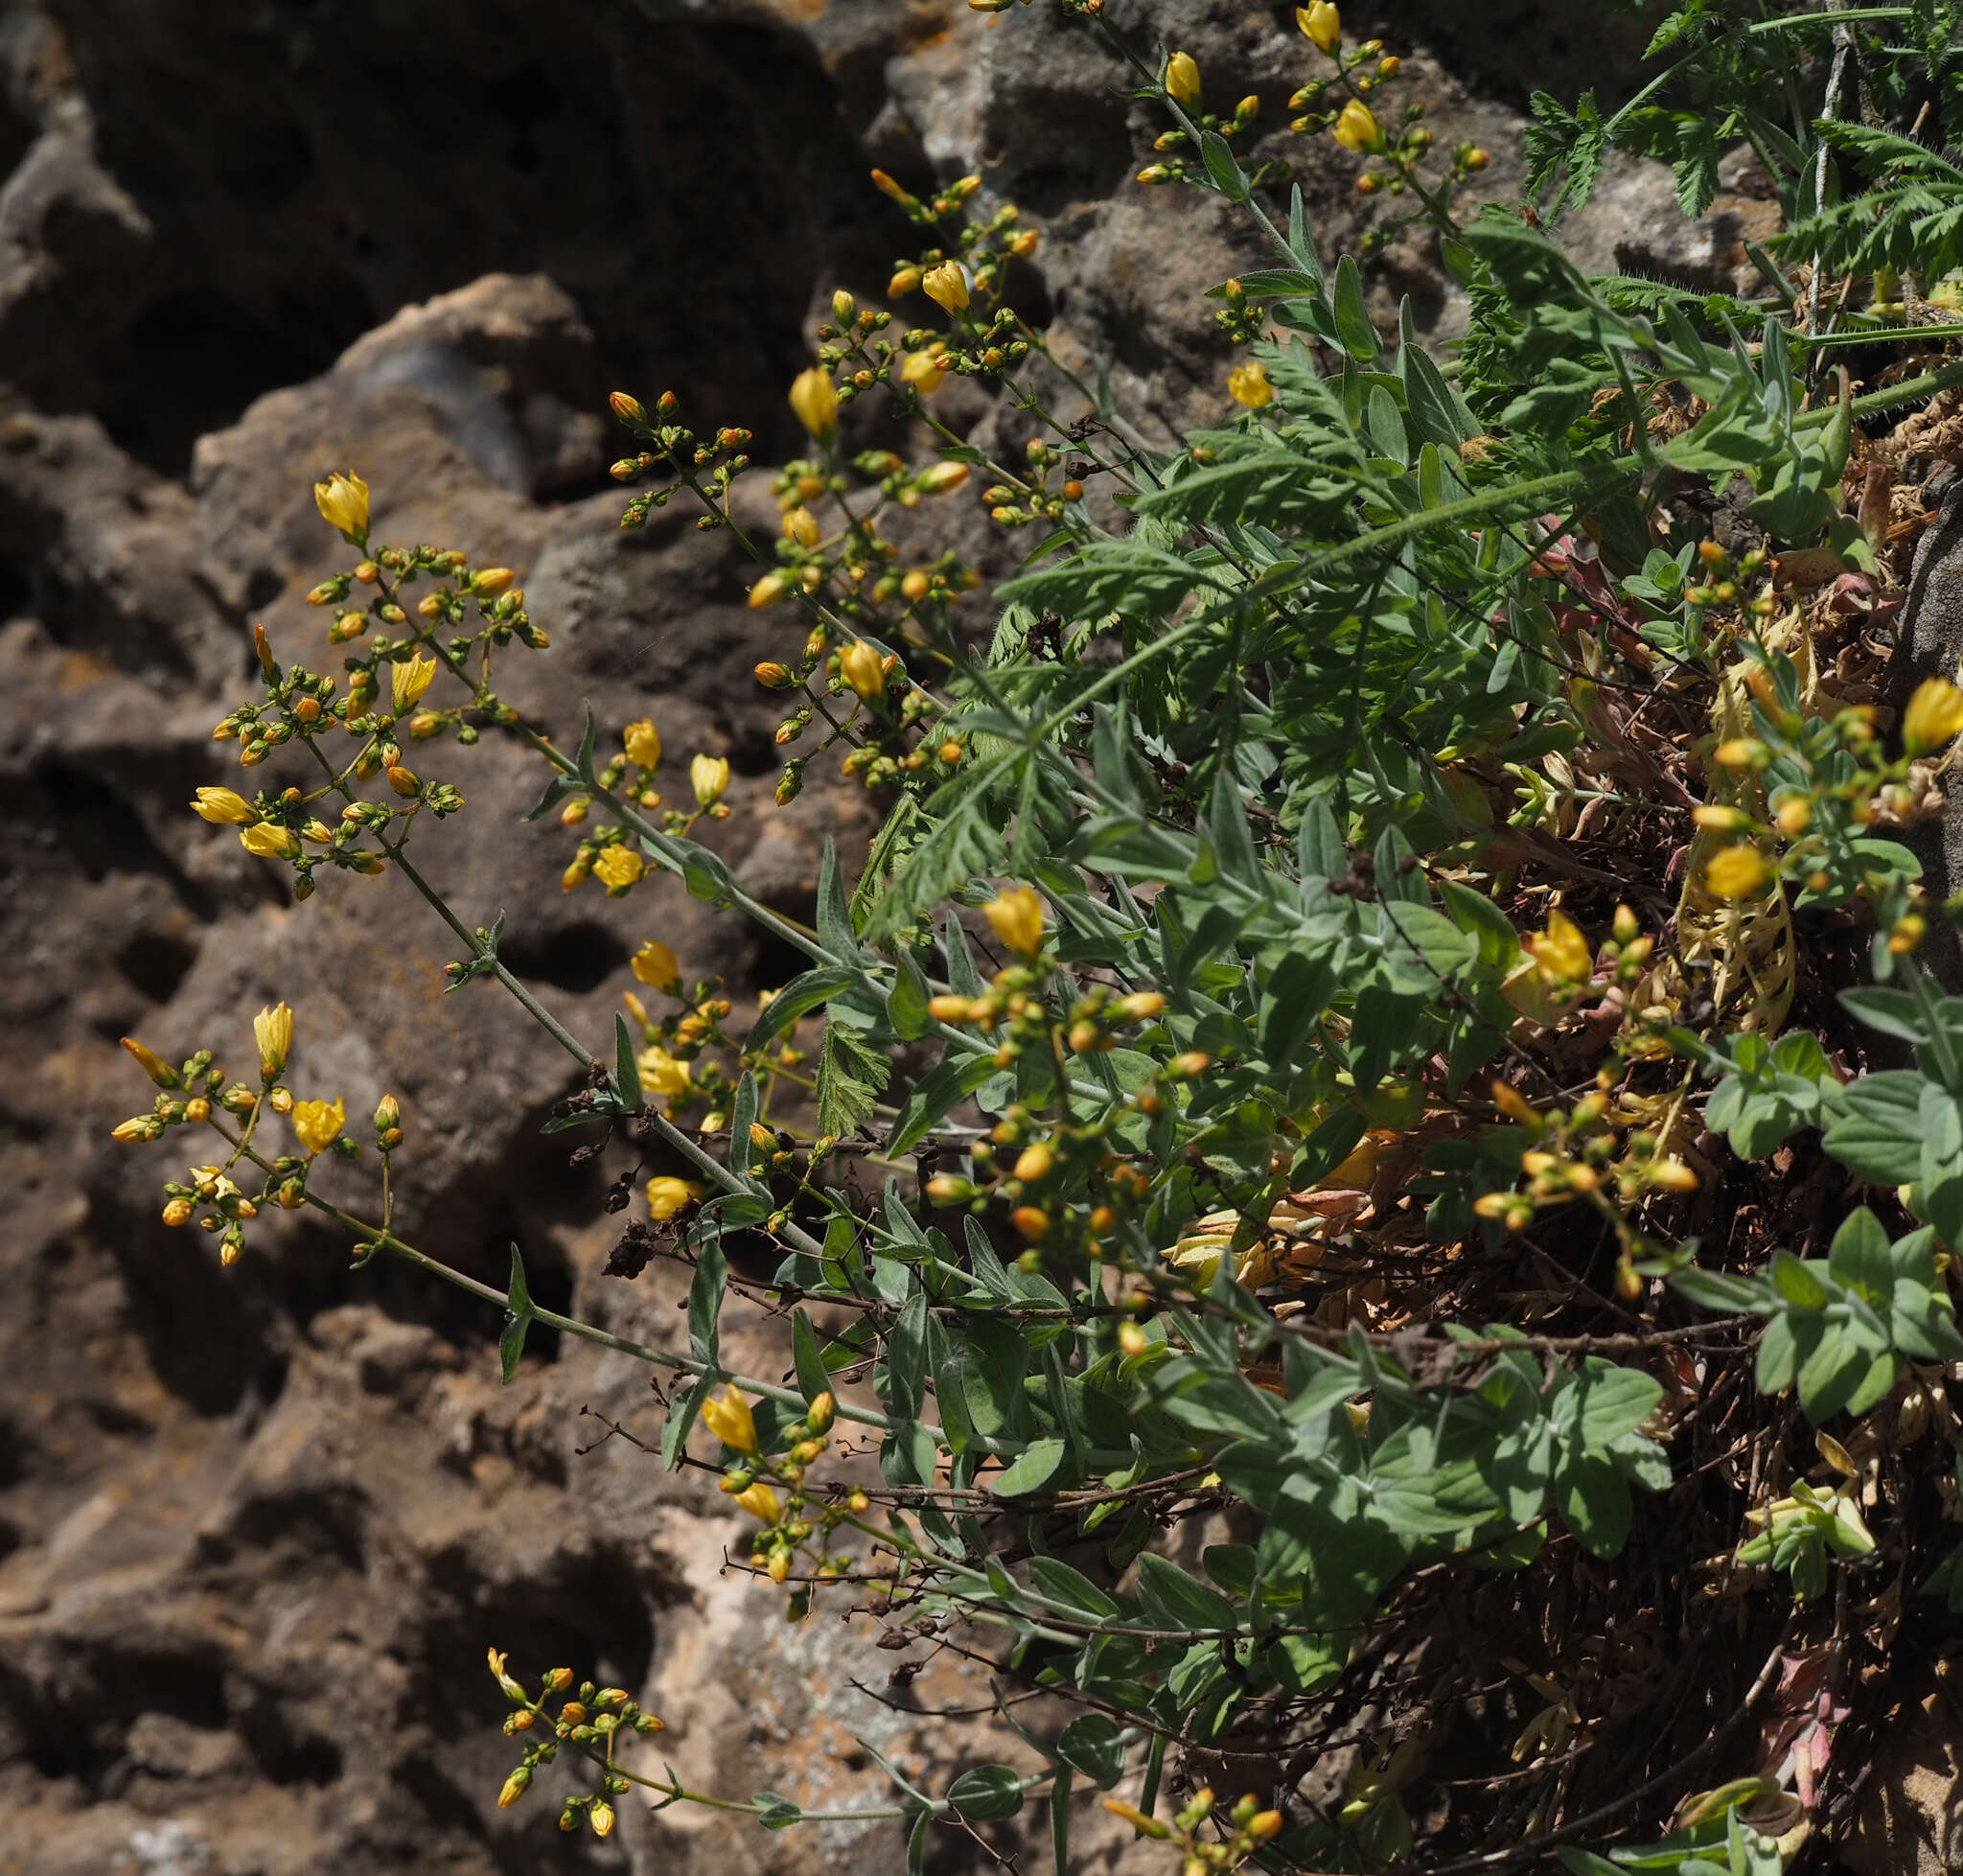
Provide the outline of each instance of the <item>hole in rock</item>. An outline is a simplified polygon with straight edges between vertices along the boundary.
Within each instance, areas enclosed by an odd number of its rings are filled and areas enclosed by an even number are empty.
[[[571,994],[586,994],[595,989],[627,964],[630,953],[625,943],[612,932],[593,921],[582,921],[542,933],[507,935],[498,954],[507,967],[521,979],[538,981]]]
[[[138,316],[128,332],[102,419],[117,444],[162,474],[181,478],[187,472],[196,437],[227,425],[264,392],[320,375],[352,340],[376,321],[364,289],[353,279],[311,280],[306,297],[284,291],[266,316],[253,313],[207,283],[158,298]]]
[[[127,982],[149,1000],[160,1004],[170,1002],[197,958],[197,948],[174,934],[144,929],[133,935],[115,954],[115,966]]]

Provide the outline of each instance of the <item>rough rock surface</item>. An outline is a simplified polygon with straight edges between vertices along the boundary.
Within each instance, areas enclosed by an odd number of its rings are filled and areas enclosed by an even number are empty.
[[[1151,133],[1101,51],[1036,10],[994,22],[949,0],[662,0],[574,7],[526,0],[0,0],[0,1007],[22,1071],[0,1108],[0,1873],[284,1876],[323,1869],[804,1871],[899,1851],[891,1825],[780,1834],[630,1802],[612,1841],[558,1838],[549,1795],[499,1814],[490,1803],[511,1757],[483,1655],[495,1643],[528,1671],[563,1661],[632,1688],[668,1720],[667,1756],[706,1790],[880,1803],[863,1741],[935,1778],[967,1736],[918,1713],[986,1701],[980,1675],[944,1657],[887,1705],[853,1686],[890,1668],[860,1624],[780,1625],[776,1598],[722,1568],[738,1525],[701,1473],[667,1474],[581,1410],[651,1431],[644,1368],[539,1334],[515,1384],[497,1386],[488,1309],[392,1266],[349,1273],[345,1243],[301,1220],[268,1221],[233,1272],[156,1217],[164,1151],[111,1148],[105,1128],[145,1103],[115,1037],[245,1054],[250,1012],[282,996],[299,1010],[299,1092],[402,1097],[408,1133],[401,1228],[488,1281],[519,1239],[540,1300],[657,1342],[680,1337],[679,1285],[658,1265],[633,1286],[599,1275],[613,1232],[598,1202],[615,1162],[574,1170],[538,1123],[580,1075],[490,987],[442,994],[450,936],[401,885],[335,878],[296,910],[230,837],[184,812],[194,786],[234,779],[208,728],[245,689],[255,619],[282,657],[320,659],[320,617],[299,602],[335,556],[308,496],[316,475],[352,464],[374,485],[380,536],[449,544],[519,568],[552,651],[509,664],[511,698],[560,732],[593,696],[607,730],[653,712],[672,753],[726,752],[736,770],[726,852],[775,904],[808,907],[822,837],[864,842],[870,807],[820,778],[792,811],[771,807],[773,718],[748,669],[780,645],[726,544],[671,511],[642,535],[619,532],[601,394],[676,386],[700,421],[752,425],[763,456],[791,443],[781,394],[834,284],[876,288],[909,231],[863,178],[872,161],[917,185],[976,170],[1046,235],[1021,296],[1071,357],[1107,360],[1122,403],[1163,426],[1218,411],[1226,358],[1200,292],[1254,257],[1213,202],[1129,185]],[[783,980],[788,961],[660,887],[620,902],[556,892],[564,832],[518,823],[540,776],[517,749],[431,750],[470,805],[422,843],[427,869],[471,922],[508,913],[506,956],[578,1034],[605,1035],[632,948],[658,929],[691,971],[723,970],[739,995]],[[1440,136],[1485,142],[1495,194],[1518,176],[1517,85],[1567,81],[1596,50],[1511,30],[1470,46],[1456,8],[1382,10]],[[1222,99],[1254,90],[1331,247],[1359,226],[1349,173],[1280,129],[1305,62],[1286,7],[1171,0],[1136,13],[1191,50]],[[1687,259],[1643,246],[1655,175],[1635,171],[1588,238],[1624,266],[1736,266],[1723,230]],[[1415,240],[1373,272],[1383,313],[1407,291],[1424,330],[1449,330],[1451,298]],[[950,385],[949,420],[1013,445],[1014,420]],[[1085,1829],[1081,1867],[1136,1867],[1120,1837]],[[738,1315],[728,1345],[768,1365],[777,1345]],[[1458,70],[1496,89],[1469,97],[1422,48],[1431,32]],[[948,1840],[935,1867],[978,1865],[979,1849]]]

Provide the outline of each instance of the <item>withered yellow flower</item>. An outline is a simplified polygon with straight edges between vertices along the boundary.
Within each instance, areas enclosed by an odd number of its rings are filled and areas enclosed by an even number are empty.
[[[820,367],[813,366],[798,374],[790,391],[790,402],[795,413],[807,431],[814,437],[825,437],[836,429],[839,401],[829,374]]]
[[[677,987],[680,981],[679,961],[674,951],[664,943],[650,938],[631,960],[631,970],[638,980],[658,989],[667,990]]]
[[[277,1077],[290,1054],[293,1035],[293,1013],[289,1006],[284,1001],[264,1009],[255,1017],[253,1026],[264,1079],[270,1081]]]
[[[438,669],[437,660],[417,654],[405,662],[393,665],[391,671],[394,714],[399,717],[407,714],[426,693]]]
[[[969,283],[965,270],[958,261],[948,260],[929,270],[922,276],[922,286],[928,296],[945,312],[953,313],[967,310],[970,304]]]
[[[207,822],[216,824],[249,824],[258,818],[257,812],[248,801],[233,790],[221,787],[200,787],[196,790],[196,798],[191,804],[193,811]]]
[[[1528,935],[1524,942],[1542,978],[1550,982],[1580,982],[1589,975],[1592,954],[1584,937],[1578,927],[1559,910],[1550,912],[1547,928],[1543,933]]]
[[[638,852],[623,845],[614,845],[607,848],[593,863],[593,873],[608,887],[611,895],[622,892],[638,881],[645,870],[645,862]]]
[[[641,769],[651,771],[658,766],[661,755],[661,740],[653,720],[643,719],[627,726],[623,733],[624,747],[629,759]]]
[[[1190,105],[1199,103],[1202,93],[1200,75],[1196,62],[1189,54],[1180,51],[1172,54],[1168,61],[1166,78],[1166,88],[1170,97],[1182,104]]]
[[[1755,893],[1770,876],[1770,869],[1764,857],[1754,845],[1741,845],[1724,848],[1713,856],[1705,869],[1705,886],[1714,898],[1726,901],[1742,899]]]
[[[645,1051],[637,1057],[636,1064],[643,1089],[669,1099],[686,1093],[690,1086],[690,1063],[674,1057],[658,1045]],[[653,1185],[649,1193],[652,1201]]]
[[[1341,24],[1338,8],[1328,0],[1312,0],[1312,4],[1296,8],[1296,16],[1299,29],[1321,52],[1333,53],[1340,45]]]
[[[1360,153],[1379,148],[1382,142],[1382,132],[1372,112],[1356,99],[1351,99],[1344,106],[1331,132],[1335,140],[1346,149]]]
[[[757,1438],[751,1405],[734,1388],[726,1388],[703,1402],[699,1415],[711,1433],[725,1445],[738,1451],[752,1452],[757,1450]]]
[[[1905,753],[1917,757],[1946,747],[1963,729],[1963,690],[1942,678],[1929,678],[1921,683],[1913,693],[1903,716],[1903,734]]]
[[[727,789],[730,772],[729,764],[727,758],[699,753],[691,760],[690,773],[691,785],[699,804],[705,808],[716,802]]]
[[[1274,391],[1263,367],[1259,361],[1249,360],[1234,370],[1229,376],[1229,389],[1235,399],[1250,409],[1259,409],[1272,402]]]
[[[240,840],[246,850],[258,857],[287,859],[297,858],[301,850],[298,839],[290,830],[270,822],[262,822],[241,828]]]
[[[323,518],[352,544],[365,548],[369,531],[369,495],[366,483],[351,473],[334,472],[327,480],[313,485],[316,504]]]
[[[667,1220],[689,1202],[702,1196],[704,1192],[700,1186],[674,1176],[662,1175],[651,1179],[647,1184],[646,1193],[651,1216],[658,1221]]]
[[[867,704],[875,704],[883,698],[886,686],[885,662],[878,649],[864,640],[856,640],[839,653],[840,673],[848,685]]]
[[[1044,927],[1043,904],[1036,892],[1028,887],[1016,887],[991,900],[982,908],[998,939],[1012,951],[1024,958],[1033,958],[1041,948]]]
[[[299,1102],[294,1105],[289,1118],[295,1135],[311,1154],[317,1154],[330,1148],[342,1131],[345,1119],[344,1101],[338,1097],[331,1102],[316,1100]]]

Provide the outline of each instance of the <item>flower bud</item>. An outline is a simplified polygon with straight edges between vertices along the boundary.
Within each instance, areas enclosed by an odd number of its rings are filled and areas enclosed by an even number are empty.
[[[874,704],[883,699],[886,688],[885,661],[878,650],[865,640],[858,640],[842,650],[839,656],[840,674],[853,690],[867,704]]]
[[[828,372],[815,365],[800,373],[794,382],[790,395],[790,402],[795,413],[809,434],[816,438],[828,437],[836,428],[839,399]]]
[[[821,1434],[827,1431],[834,1422],[836,1408],[834,1398],[829,1390],[824,1390],[815,1397],[810,1403],[806,1419],[806,1424],[814,1435]]]
[[[514,1770],[505,1782],[497,1799],[497,1808],[509,1808],[520,1798],[528,1788],[532,1778],[532,1768],[522,1764]]]
[[[949,259],[927,271],[922,277],[922,286],[929,297],[946,313],[953,313],[967,310],[971,303],[968,277],[960,263]]]
[[[365,549],[369,529],[369,501],[367,484],[351,473],[335,472],[328,480],[314,484],[316,505],[323,518],[352,544]]]
[[[691,785],[699,805],[705,808],[716,802],[727,789],[731,768],[727,758],[699,753],[692,758],[690,769]]]
[[[390,789],[400,797],[406,799],[414,799],[419,795],[422,785],[418,776],[404,766],[393,765],[386,769],[386,778]]]
[[[856,305],[853,295],[843,288],[835,290],[831,302],[834,318],[843,326],[852,322],[856,313]]]
[[[182,1085],[178,1073],[139,1041],[127,1035],[121,1039],[122,1045],[157,1087],[173,1091]]]
[[[1174,52],[1168,60],[1165,81],[1166,92],[1175,101],[1186,105],[1198,104],[1202,95],[1200,76],[1196,62],[1187,52]]]
[[[257,810],[241,796],[231,789],[220,787],[200,787],[196,790],[196,798],[191,804],[194,812],[206,822],[216,824],[248,824],[259,818]]]
[[[617,391],[610,395],[609,403],[613,414],[625,424],[635,427],[646,427],[647,420],[644,408],[638,401],[627,393]]]

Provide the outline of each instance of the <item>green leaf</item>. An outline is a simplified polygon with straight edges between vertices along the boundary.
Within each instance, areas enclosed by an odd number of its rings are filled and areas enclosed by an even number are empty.
[[[644,1099],[632,1038],[624,1016],[615,1014],[616,1064],[614,1077],[614,1087],[624,1112],[636,1115],[644,1107]]]
[[[1216,192],[1231,201],[1238,202],[1247,199],[1248,185],[1230,146],[1217,132],[1210,129],[1200,132],[1201,152],[1207,172]]]
[[[819,1133],[845,1137],[872,1117],[878,1093],[885,1087],[891,1069],[890,1058],[859,1030],[833,1014],[826,1021],[816,1081]]]
[[[993,1059],[988,1055],[961,1054],[951,1049],[946,1058],[917,1083],[899,1110],[888,1145],[888,1152],[895,1157],[910,1152],[927,1133],[942,1123],[955,1106],[980,1089],[997,1071]]]
[[[529,1294],[520,1253],[515,1242],[511,1246],[511,1261],[506,1300],[506,1313],[498,1343],[502,1383],[508,1384],[514,1378],[523,1348],[529,1324],[535,1313]]]
[[[993,1493],[1000,1497],[1014,1497],[1056,1488],[1061,1484],[1068,1471],[1069,1448],[1063,1439],[1044,1438],[1032,1442],[992,1483]]]
[[[1557,1507],[1565,1522],[1591,1555],[1607,1558],[1619,1552],[1627,1540],[1632,1511],[1629,1490],[1621,1472],[1611,1461],[1592,1453],[1572,1454],[1560,1465],[1556,1481]]]
[[[808,1406],[820,1393],[832,1390],[832,1379],[824,1362],[816,1331],[808,1314],[800,1308],[794,1310],[793,1319],[794,1358],[798,1386]]]
[[[785,1031],[798,1018],[861,981],[859,971],[844,966],[821,966],[802,973],[777,991],[761,1011],[743,1047],[751,1052]]]
[[[833,841],[827,836],[819,871],[816,922],[820,943],[841,962],[852,962],[864,955],[850,915],[840,866]]]
[[[1375,360],[1381,348],[1380,339],[1367,313],[1360,272],[1352,256],[1345,255],[1339,263],[1335,279],[1333,306],[1338,337],[1344,351],[1360,364],[1369,365]]]
[[[719,1316],[727,1285],[727,1263],[720,1239],[710,1238],[701,1246],[697,1266],[691,1282],[688,1305],[690,1350],[694,1357],[713,1369],[719,1365]]]
[[[1769,1266],[1769,1276],[1773,1288],[1782,1300],[1793,1308],[1805,1310],[1820,1310],[1828,1302],[1828,1292],[1818,1278],[1802,1261],[1786,1250],[1775,1251]]]
[[[1073,1778],[1069,1767],[1054,1772],[1048,1802],[1051,1831],[1054,1876],[1071,1876],[1069,1841],[1071,1801]]]
[[[888,1000],[888,1016],[896,1033],[904,1040],[915,1040],[927,1032],[931,1020],[928,1013],[929,988],[921,969],[910,951],[902,950],[897,962],[893,986]]]
[[[1582,1446],[1591,1450],[1602,1450],[1634,1430],[1654,1412],[1663,1396],[1662,1386],[1654,1378],[1641,1371],[1588,1356],[1573,1384],[1579,1411],[1578,1429]]]
[[[1122,1616],[1124,1610],[1119,1601],[1070,1565],[1054,1558],[1039,1554],[1029,1559],[1029,1571],[1034,1584],[1043,1594],[1092,1619],[1115,1622]]]
[[[1056,1756],[1068,1766],[1083,1773],[1101,1789],[1111,1790],[1124,1773],[1127,1749],[1119,1725],[1101,1713],[1081,1716],[1065,1726],[1055,1746]]]
[[[1018,1773],[1007,1765],[992,1764],[969,1769],[953,1781],[946,1797],[965,1820],[972,1822],[998,1821],[1017,1815],[1023,1807],[1025,1795]]]
[[[1236,1631],[1241,1625],[1241,1612],[1235,1605],[1166,1559],[1148,1552],[1137,1561],[1137,1590],[1147,1613],[1161,1627],[1178,1630],[1189,1629]]]

